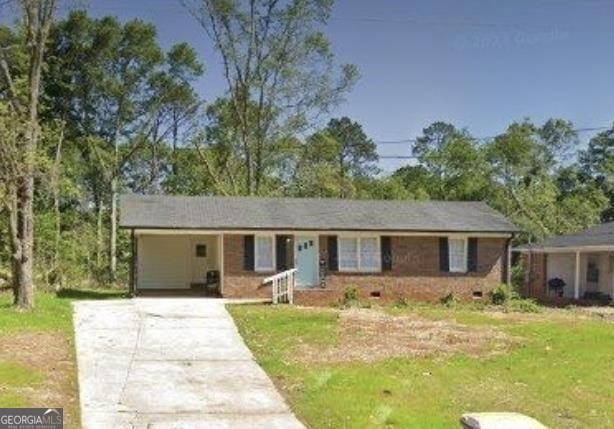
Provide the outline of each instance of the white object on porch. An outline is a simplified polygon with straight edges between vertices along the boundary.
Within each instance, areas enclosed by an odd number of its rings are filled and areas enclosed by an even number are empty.
[[[297,269],[293,268],[263,279],[263,284],[272,283],[272,304],[285,303],[293,304],[293,292],[296,285],[296,277]]]

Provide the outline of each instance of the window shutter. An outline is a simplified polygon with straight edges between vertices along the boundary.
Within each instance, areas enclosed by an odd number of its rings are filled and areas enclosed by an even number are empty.
[[[337,236],[328,236],[328,269],[331,271],[338,271],[338,255],[337,240]]]
[[[392,271],[392,256],[391,237],[387,236],[383,236],[380,238],[381,248],[381,261],[382,271]]]
[[[277,271],[284,271],[288,269],[288,259],[286,242],[289,237],[285,235],[276,235],[276,267]]]
[[[445,272],[449,272],[449,259],[448,238],[446,237],[440,237],[439,242],[439,259],[440,271]]]
[[[249,271],[254,271],[254,235],[244,235],[244,270]]]
[[[478,239],[474,237],[470,237],[468,241],[467,267],[469,272],[477,272],[478,264]]]

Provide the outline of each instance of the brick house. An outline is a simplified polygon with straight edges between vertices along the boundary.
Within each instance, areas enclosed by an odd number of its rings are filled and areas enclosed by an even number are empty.
[[[192,293],[235,298],[260,298],[277,300],[279,293],[299,304],[323,305],[338,302],[348,288],[355,287],[361,297],[390,301],[402,298],[421,300],[437,300],[450,293],[468,299],[485,297],[488,291],[509,279],[510,243],[517,228],[499,213],[481,202],[449,202],[381,201],[297,198],[140,196],[126,195],[120,198],[120,226],[131,231],[133,259],[131,282],[132,293]]]

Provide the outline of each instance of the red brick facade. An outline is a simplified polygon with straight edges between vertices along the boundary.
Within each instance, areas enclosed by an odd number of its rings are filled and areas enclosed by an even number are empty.
[[[266,286],[262,285],[263,279],[275,273],[263,273],[244,270],[244,235],[233,235],[225,234],[223,240],[223,285],[222,296],[230,298],[271,298],[271,286]]]
[[[391,240],[392,256],[392,270],[375,273],[355,273],[333,272],[328,270],[324,273],[325,288],[301,289],[295,291],[295,303],[305,305],[328,305],[340,302],[347,287],[356,287],[362,299],[376,297],[383,301],[394,301],[401,298],[432,301],[438,300],[451,292],[464,299],[469,299],[480,293],[484,297],[505,279],[505,263],[508,239],[504,238],[478,238],[478,256],[477,271],[469,273],[453,273],[439,271],[439,237],[393,236]],[[245,271],[243,267],[243,235],[224,235],[224,255],[223,296],[228,297],[257,298],[271,298],[271,288],[262,286],[262,280],[271,273],[256,273],[252,271]],[[328,237],[321,234],[319,246],[321,260],[327,261]]]
[[[525,277],[523,295],[529,297],[543,299],[547,297],[547,254],[534,252],[530,252],[522,254],[522,263],[525,268]]]

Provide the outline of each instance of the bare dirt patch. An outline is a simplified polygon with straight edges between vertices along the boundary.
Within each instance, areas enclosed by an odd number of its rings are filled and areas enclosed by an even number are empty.
[[[61,332],[30,332],[0,336],[1,347],[0,352],[0,361],[19,364],[45,375],[41,383],[25,387],[11,387],[2,389],[26,398],[28,406],[39,407],[64,407],[65,428],[80,427],[79,420],[76,375],[73,346],[68,335]]]
[[[481,326],[468,326],[460,324],[453,320],[431,320],[415,315],[394,316],[376,310],[358,309],[349,309],[340,312],[339,342],[331,347],[319,347],[303,344],[298,347],[297,360],[301,362],[374,362],[389,358],[399,357],[447,356],[457,353],[461,353],[476,357],[504,353],[520,340],[509,335],[493,327]]]

